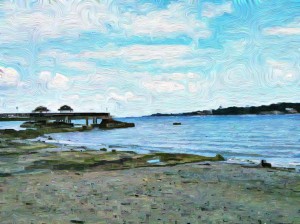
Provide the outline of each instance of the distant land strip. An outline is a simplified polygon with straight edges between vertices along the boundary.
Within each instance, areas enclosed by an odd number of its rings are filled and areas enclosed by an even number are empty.
[[[235,106],[231,107],[224,108],[220,107],[218,109],[189,112],[181,113],[168,113],[170,114],[160,113],[153,114],[150,116],[186,116],[207,115],[265,115],[272,114],[276,115],[281,114],[298,114],[300,111],[300,103],[277,103],[275,104],[266,105],[258,106],[236,107]]]

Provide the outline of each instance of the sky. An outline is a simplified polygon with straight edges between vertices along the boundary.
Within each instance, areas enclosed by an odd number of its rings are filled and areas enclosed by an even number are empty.
[[[156,113],[174,113],[219,108],[217,107],[259,105],[280,102],[299,102],[300,96],[300,0],[189,0],[183,1],[157,0],[0,0],[0,112],[28,112],[40,105],[46,106],[52,111],[56,111],[62,105],[67,104],[73,107],[74,111],[109,112],[116,116],[138,116]]]

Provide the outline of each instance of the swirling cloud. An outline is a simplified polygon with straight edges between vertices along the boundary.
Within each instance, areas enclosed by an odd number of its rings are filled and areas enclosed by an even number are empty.
[[[223,4],[216,4],[208,2],[206,3],[204,3],[203,8],[202,15],[205,17],[211,18],[215,17],[220,16],[226,13],[232,13],[233,9],[232,4],[231,2],[227,2]]]
[[[9,67],[4,67],[0,66],[0,86],[1,88],[8,87],[15,87],[21,84],[20,80],[20,76],[18,72],[14,69]]]
[[[152,91],[159,92],[170,92],[181,91],[185,89],[185,88],[182,84],[172,81],[163,81],[149,80],[148,82],[144,82],[143,85],[148,89]]]
[[[47,71],[44,71],[40,73],[39,78],[43,83],[44,81],[49,89],[54,89],[61,90],[61,91],[69,89],[70,81],[70,79],[64,75],[57,73],[53,76],[52,76],[51,72]]]
[[[300,35],[300,17],[297,17],[293,22],[288,24],[285,26],[277,26],[271,27],[264,29],[264,34],[269,35],[276,35],[280,36],[293,35]]]
[[[185,34],[194,38],[205,38],[209,37],[211,33],[206,24],[198,19],[196,18],[197,14],[192,10],[195,10],[188,5],[182,2],[172,2],[166,9],[150,12],[147,15],[129,14],[124,15],[129,17],[129,23],[123,25],[127,33],[137,35],[147,35],[155,37],[178,35],[179,34]]]

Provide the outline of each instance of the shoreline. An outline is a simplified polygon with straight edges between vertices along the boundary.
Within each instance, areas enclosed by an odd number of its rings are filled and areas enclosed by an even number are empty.
[[[44,144],[50,146],[48,147],[45,146],[49,152],[74,151],[99,151],[101,147],[109,149],[106,151],[116,150],[115,147],[111,147],[107,145],[102,144],[98,149],[92,148],[83,144],[71,141],[60,142],[60,140],[55,140],[50,134],[55,134],[69,132],[82,132],[92,130],[85,128],[46,128],[44,129],[39,129],[35,130],[29,129],[24,130],[4,129],[0,129],[0,141],[3,137],[9,142],[18,142],[25,145],[29,144],[28,148],[33,147],[32,144]],[[244,158],[227,158],[225,162],[229,164],[252,165],[259,165],[260,159],[255,160],[246,157]],[[134,150],[132,151],[140,155],[147,154],[159,153],[174,154],[184,154],[186,153],[172,152],[156,151],[146,150],[142,151],[138,150]],[[295,169],[296,173],[300,171],[300,167],[298,164],[294,165],[276,165],[276,166],[272,163],[273,168],[290,169]],[[199,153],[191,153],[189,154],[197,156],[202,156],[203,154]],[[129,151],[126,149],[116,149],[120,152],[124,152]],[[213,155],[204,154],[208,157]],[[6,149],[3,146],[2,149]]]
[[[58,146],[58,151],[70,151],[70,149],[75,148],[86,148],[86,150],[91,151],[99,151],[100,147],[105,148],[111,150],[115,149],[121,152],[124,151],[128,151],[128,149],[124,148],[118,149],[120,148],[112,147],[113,146],[103,144],[95,146],[95,147],[79,143],[70,140],[66,141],[57,140],[52,137],[51,134],[49,136],[41,137],[34,139],[29,139],[35,142],[42,142],[48,144],[53,144],[57,146]],[[226,158],[226,162],[230,164],[233,163],[233,164],[248,165],[259,164],[261,160],[262,159],[256,158],[258,159],[251,158],[244,156],[246,157],[238,157]],[[139,150],[129,149],[130,151],[134,151],[135,153],[139,154],[164,153],[175,153],[182,154],[203,155],[201,152],[197,153],[189,152],[185,153],[175,152],[174,151],[170,152],[154,150],[149,150],[145,149],[143,150]],[[293,168],[300,171],[300,163],[298,164],[292,164],[272,163],[271,161],[271,163],[273,167],[291,169],[289,168]],[[204,155],[206,156],[214,156],[215,154],[206,154]],[[52,138],[50,139],[52,140],[48,140],[48,137]],[[270,160],[267,159],[267,162],[270,162]],[[52,133],[55,134],[57,133]]]

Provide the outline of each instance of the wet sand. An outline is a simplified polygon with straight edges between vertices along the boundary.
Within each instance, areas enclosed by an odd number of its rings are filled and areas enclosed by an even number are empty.
[[[1,223],[151,223],[300,223],[300,173],[261,168],[246,168],[238,165],[215,162],[204,163],[202,162],[163,167],[148,167],[108,171],[98,170],[96,167],[89,171],[50,171],[45,173],[20,175],[0,178],[0,217]]]

